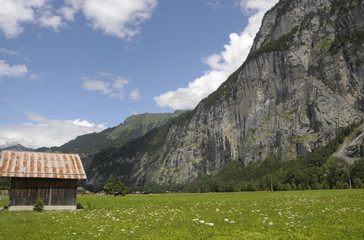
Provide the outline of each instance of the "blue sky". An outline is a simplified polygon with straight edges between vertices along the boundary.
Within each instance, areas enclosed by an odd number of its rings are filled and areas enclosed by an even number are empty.
[[[149,112],[172,112],[178,109],[193,109],[200,100],[215,90],[245,60],[264,13],[278,1],[276,0],[124,0],[66,0],[62,1],[40,0],[0,0],[0,148],[19,143],[28,147],[59,146],[79,135],[98,131],[117,125],[133,114]]]

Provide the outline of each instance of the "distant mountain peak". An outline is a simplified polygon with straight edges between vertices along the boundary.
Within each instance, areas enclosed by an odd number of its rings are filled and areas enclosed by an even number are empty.
[[[1,150],[12,150],[27,151],[34,151],[34,149],[28,148],[20,144],[16,144],[16,145],[11,146],[0,149]]]

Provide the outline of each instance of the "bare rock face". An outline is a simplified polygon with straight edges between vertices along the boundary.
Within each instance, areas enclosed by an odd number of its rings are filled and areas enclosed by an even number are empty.
[[[355,132],[346,139],[340,148],[334,155],[334,157],[345,159],[348,163],[352,164],[353,163],[357,160],[364,157],[364,124],[362,124]]]
[[[118,151],[109,161],[119,162],[113,165],[114,169],[121,168],[127,163],[132,165],[132,170],[127,173],[120,174],[130,183],[139,184],[145,180],[160,183],[182,183],[189,182],[199,176],[215,172],[219,170],[232,160],[238,160],[245,163],[261,161],[270,156],[288,160],[300,155],[306,155],[316,148],[323,145],[334,138],[339,129],[363,118],[364,100],[364,2],[360,0],[345,1],[341,0],[282,0],[266,14],[247,60],[218,90],[202,101],[190,115],[183,121],[168,124],[164,133],[158,135],[161,144],[150,150],[145,151],[141,150],[127,157],[123,154],[130,149],[130,145]],[[93,183],[108,178],[102,172],[108,163],[99,163],[91,166],[88,182]],[[349,155],[358,155],[358,144],[345,148]],[[143,142],[152,145],[155,140],[150,136],[150,140]],[[362,145],[362,133],[357,136]]]

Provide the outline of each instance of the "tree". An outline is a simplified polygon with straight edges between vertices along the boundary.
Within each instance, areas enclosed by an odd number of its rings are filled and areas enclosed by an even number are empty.
[[[360,179],[363,183],[364,181],[364,158],[362,158],[360,159],[355,161],[351,168],[351,176],[353,179],[356,178]]]
[[[0,177],[0,190],[9,190],[10,186],[10,178],[6,178],[2,177],[1,179]]]
[[[344,183],[342,182],[348,180],[345,176],[346,169],[348,168],[348,163],[344,160],[340,158],[336,158],[329,159],[327,163],[325,165],[326,173],[326,177],[328,182],[330,186],[330,188],[343,188],[342,184]]]
[[[43,201],[38,197],[35,202],[33,210],[36,211],[40,212],[43,211],[44,205]]]
[[[355,178],[353,181],[354,187],[359,189],[360,188],[364,188],[364,184],[362,182],[359,178]]]
[[[114,175],[114,177],[107,180],[107,182],[104,187],[104,188],[107,192],[109,194],[121,193],[124,197],[126,194],[128,189],[127,188],[121,181],[119,177],[116,175]]]

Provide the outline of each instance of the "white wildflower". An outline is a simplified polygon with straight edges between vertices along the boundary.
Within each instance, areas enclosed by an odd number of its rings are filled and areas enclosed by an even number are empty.
[[[273,223],[274,222],[269,222],[269,226],[270,224],[272,227]]]
[[[227,222],[228,220],[228,218],[225,218],[224,221]]]

